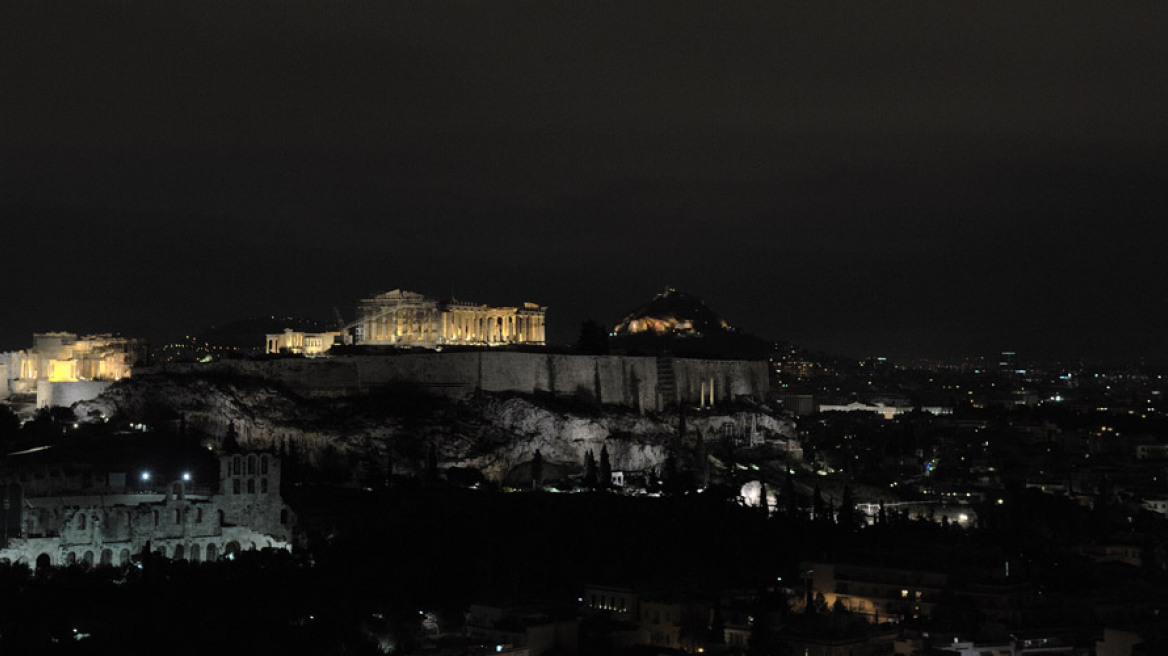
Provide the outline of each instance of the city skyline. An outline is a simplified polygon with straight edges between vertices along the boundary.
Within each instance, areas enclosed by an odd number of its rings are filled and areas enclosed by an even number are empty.
[[[101,3],[62,10],[49,4],[4,9],[0,54],[7,118],[0,125],[0,212],[6,219],[0,345],[17,350],[39,331],[116,332],[158,340],[241,318],[272,314],[331,319],[333,306],[349,317],[361,297],[395,288],[493,303],[531,301],[549,307],[548,342],[572,342],[586,317],[610,324],[668,285],[691,292],[744,332],[847,355],[968,355],[1010,349],[1042,357],[1168,360],[1168,325],[1158,248],[1168,235],[1168,127],[1164,123],[1168,12],[1153,6],[1110,11],[1075,1],[1046,12],[1042,6],[923,4],[893,9],[851,3],[806,9],[747,3],[734,15],[698,3],[571,6],[376,3],[332,6],[270,4],[136,7]]]

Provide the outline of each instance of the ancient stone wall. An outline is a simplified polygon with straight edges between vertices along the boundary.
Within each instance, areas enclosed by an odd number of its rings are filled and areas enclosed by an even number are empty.
[[[37,383],[37,407],[41,408],[55,406],[70,407],[75,403],[95,399],[113,383],[106,381],[84,381],[54,382],[41,378]]]
[[[700,403],[704,386],[712,386],[715,401],[722,402],[745,396],[764,399],[769,389],[766,363],[759,361],[671,359],[676,385],[676,397],[659,389],[659,359],[652,357],[552,354],[485,351],[454,353],[412,353],[389,355],[366,355],[316,359],[230,360],[207,364],[167,364],[163,370],[189,373],[221,371],[256,376],[284,384],[299,393],[320,396],[357,393],[401,383],[414,384],[455,398],[468,396],[477,390],[492,392],[544,393],[593,399],[601,403],[648,411],[663,410],[678,401]]]
[[[166,493],[117,494],[29,497],[22,507],[21,535],[11,537],[7,546],[0,545],[0,560],[26,563],[31,567],[69,565],[124,565],[148,547],[157,554],[177,560],[212,560],[233,551],[274,547],[288,549],[292,514],[279,495],[280,460],[266,453],[224,457],[221,461],[219,494],[205,495],[187,494],[187,485],[178,480],[167,487]]]
[[[758,361],[686,359],[677,358],[673,360],[674,373],[676,378],[679,400],[695,403],[700,402],[703,382],[707,387],[707,393],[712,380],[713,396],[715,402],[724,402],[743,396],[752,396],[756,398],[765,398],[769,385],[769,376],[766,363]]]

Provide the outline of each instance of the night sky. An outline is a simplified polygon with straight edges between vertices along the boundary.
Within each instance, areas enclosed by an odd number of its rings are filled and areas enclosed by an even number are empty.
[[[960,355],[1014,349],[1025,355],[1168,359],[1168,275],[1161,254],[1168,232],[1168,10],[1164,3],[1019,2],[470,2],[305,1],[85,2],[6,2],[0,9],[0,274],[0,350],[29,347],[34,330],[115,331],[156,341],[216,323],[272,313],[331,318],[334,305],[350,320],[360,297],[397,288],[500,305],[532,300],[549,306],[549,338],[570,342],[587,316],[609,324],[668,285],[700,296],[732,324],[757,334],[853,355]]]

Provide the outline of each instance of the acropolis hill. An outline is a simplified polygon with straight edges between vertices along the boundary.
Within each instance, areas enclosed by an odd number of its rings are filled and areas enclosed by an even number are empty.
[[[347,396],[391,385],[409,384],[450,397],[461,398],[480,392],[586,396],[597,403],[648,412],[674,408],[679,402],[705,405],[742,398],[765,399],[768,392],[768,370],[764,361],[677,358],[666,355],[613,355],[485,350],[439,353],[445,346],[544,346],[546,307],[528,302],[519,307],[494,307],[461,301],[438,301],[414,292],[394,290],[361,301],[357,319],[341,331],[317,334],[291,331],[266,336],[264,352],[306,355],[310,358],[248,361],[222,361],[205,366],[163,364],[157,371],[184,373],[209,370],[247,375],[281,383],[300,394],[315,396]],[[697,300],[669,288],[646,307],[658,308],[664,299],[671,321],[693,328],[694,324],[708,331],[707,324],[728,331],[728,325]],[[333,348],[340,344],[405,349],[354,353]],[[621,331],[637,332],[627,327],[627,317]]]
[[[599,354],[544,348],[544,307],[526,303],[522,309],[433,302],[418,294],[396,290],[364,301],[357,320],[328,337],[323,334],[287,332],[268,336],[266,356],[201,362],[163,362],[135,369],[134,377],[73,409],[79,418],[147,415],[179,417],[192,430],[219,441],[231,431],[246,448],[273,449],[292,444],[313,458],[330,448],[361,457],[388,458],[417,467],[419,444],[436,445],[442,465],[470,467],[498,480],[505,479],[541,449],[550,466],[578,467],[588,450],[597,453],[607,445],[616,466],[631,471],[659,469],[679,428],[679,407],[698,408],[702,416],[689,417],[690,427],[710,439],[731,435],[793,446],[791,424],[766,410],[770,375],[766,361],[677,357],[667,354]]]

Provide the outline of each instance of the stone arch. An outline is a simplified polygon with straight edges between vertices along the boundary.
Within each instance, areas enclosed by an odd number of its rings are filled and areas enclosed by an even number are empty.
[[[249,543],[249,550],[254,551],[258,550],[257,549],[257,544],[253,541]]]
[[[200,561],[200,547],[197,543],[191,545],[190,554],[189,560],[196,563]]]
[[[37,572],[51,567],[52,563],[50,555],[42,552],[35,558],[35,568]]]
[[[94,554],[92,550],[87,550],[84,554],[82,559],[82,563],[84,567],[89,568],[94,565]]]
[[[113,553],[111,549],[106,548],[102,550],[100,558],[100,565],[104,567],[113,565]]]
[[[130,550],[123,548],[119,554],[119,565],[125,566],[130,563],[131,559]]]
[[[206,562],[214,562],[218,557],[218,549],[216,544],[212,543],[207,545],[206,550]]]
[[[155,553],[160,557],[165,558],[167,554],[166,547],[161,545],[156,548]]]
[[[185,560],[185,548],[182,544],[175,546],[174,551],[174,560]]]
[[[241,549],[239,542],[232,540],[225,545],[224,554],[225,557],[232,558],[236,555],[240,553]]]
[[[66,554],[65,565],[70,566],[77,564],[77,557],[75,552],[71,551]]]

